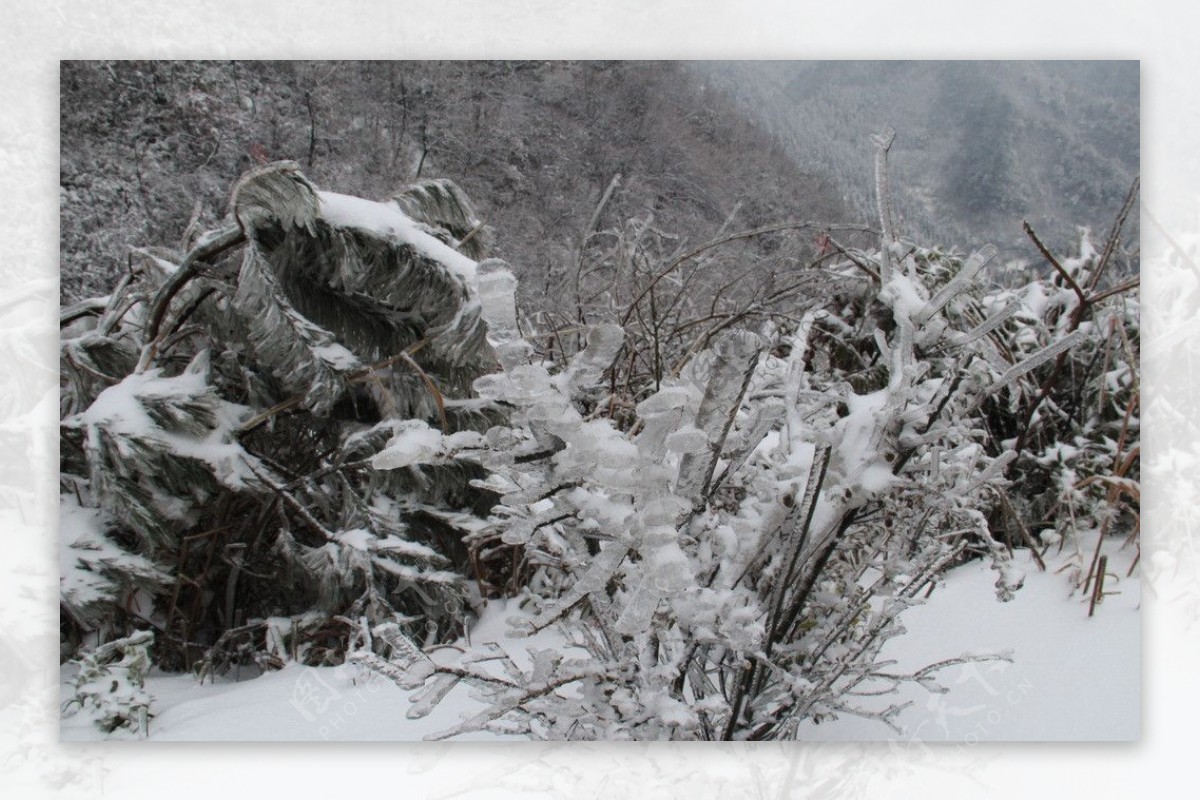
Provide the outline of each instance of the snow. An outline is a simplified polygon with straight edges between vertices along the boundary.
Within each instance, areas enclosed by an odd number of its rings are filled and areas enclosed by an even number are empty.
[[[386,678],[354,666],[312,668],[290,663],[283,669],[238,682],[232,673],[212,683],[200,684],[190,675],[151,674],[145,685],[155,700],[149,730],[151,740],[172,741],[376,741],[419,740],[429,738],[484,710],[485,706],[471,698],[470,688],[460,682],[427,717],[409,718],[414,690],[403,690]],[[523,614],[516,601],[491,602],[478,621],[471,637],[474,644],[505,640],[509,617]],[[561,637],[551,631],[522,640],[522,650],[513,650],[514,661],[523,669],[532,664],[531,652],[541,648],[562,647]],[[101,733],[80,716],[62,719],[60,732],[62,741],[103,740]],[[484,732],[460,734],[454,740],[500,740],[521,738]],[[69,681],[76,669],[69,665],[63,669],[64,697],[69,697]]]
[[[434,429],[423,421],[417,420],[407,420],[396,425],[396,433],[384,449],[372,457],[371,464],[376,469],[393,469],[418,464],[427,464],[437,460],[444,446],[444,438],[441,432]]]
[[[344,531],[337,534],[335,538],[339,543],[353,549],[366,552],[372,550],[372,543],[376,540],[375,535],[368,531],[360,528]]]
[[[965,655],[1011,652],[1013,663],[987,662],[948,667],[935,676],[949,690],[942,695],[911,685],[898,698],[913,702],[897,719],[905,733],[898,735],[876,720],[848,716],[802,725],[798,737],[805,740],[890,740],[907,744],[946,741],[969,745],[982,741],[1027,740],[1134,740],[1140,736],[1140,579],[1123,577],[1134,555],[1113,539],[1105,544],[1113,576],[1106,587],[1113,591],[1089,619],[1087,603],[1056,570],[1069,563],[1070,549],[1047,554],[1048,571],[1039,572],[1026,551],[1018,551],[1017,563],[1029,576],[1013,601],[1001,605],[994,600],[994,573],[986,561],[976,561],[950,571],[929,599],[901,616],[908,633],[887,642],[880,659],[896,660],[889,672],[912,671],[941,660]],[[408,719],[414,694],[377,675],[350,667],[307,668],[290,663],[285,669],[238,682],[233,674],[201,686],[189,675],[151,675],[146,686],[155,699],[149,730],[151,740],[214,741],[412,741],[435,735],[483,709],[461,682],[424,718]],[[471,643],[497,642],[523,667],[531,666],[536,650],[566,646],[562,632],[552,627],[526,639],[510,636],[510,617],[528,617],[515,601],[489,602],[472,630]],[[101,733],[79,718],[65,718],[61,725],[62,740],[102,740]],[[458,740],[521,739],[510,736],[477,731],[452,738]],[[64,692],[75,669],[63,669]],[[859,700],[892,703],[896,696]],[[678,712],[663,706],[664,715]]]
[[[841,437],[836,447],[836,468],[841,474],[842,481],[860,486],[867,493],[883,491],[891,482],[883,477],[883,471],[891,475],[891,468],[877,458],[873,441],[876,433],[878,415],[889,399],[886,389],[865,395],[850,393],[845,397],[849,414],[842,421]]]
[[[335,226],[361,229],[412,247],[423,255],[442,264],[454,274],[468,284],[473,284],[477,266],[476,262],[456,251],[422,229],[419,224],[403,213],[396,204],[376,202],[342,194],[320,191],[318,195],[321,206],[321,217]]]
[[[865,493],[870,497],[877,496],[901,480],[894,474],[890,466],[883,462],[875,462],[865,467],[859,480],[860,485]]]
[[[156,432],[157,428],[139,401],[139,397],[158,397],[163,398],[202,394],[207,390],[207,384],[201,374],[185,373],[173,378],[163,377],[159,368],[142,373],[133,373],[117,384],[104,390],[79,417],[86,424],[102,425],[112,433],[139,436],[144,436]]]
[[[102,574],[101,570],[120,566],[146,576],[160,576],[165,583],[166,578],[153,563],[141,556],[124,552],[104,536],[103,513],[97,509],[81,507],[73,496],[63,495],[60,508],[59,559],[60,591],[63,602],[76,609],[80,609],[91,603],[112,597],[117,589],[116,584]]]
[[[202,351],[182,374],[169,377],[162,375],[161,368],[130,374],[117,384],[104,390],[88,408],[70,421],[88,427],[100,427],[112,434],[153,439],[165,444],[176,454],[206,462],[221,481],[231,488],[240,489],[256,478],[247,467],[245,459],[246,453],[233,438],[233,433],[248,414],[248,408],[228,402],[215,400],[207,383],[207,355]],[[164,430],[154,423],[141,402],[140,398],[150,398],[210,401],[215,425],[202,439]]]
[[[334,369],[341,370],[349,370],[357,367],[361,364],[359,360],[347,347],[335,342],[330,342],[313,349],[315,354],[324,362]]]
[[[911,320],[917,318],[928,302],[920,293],[914,282],[909,276],[896,272],[890,281],[881,287],[878,298],[884,304],[892,307],[895,314]]]
[[[393,553],[398,555],[421,559],[432,562],[440,562],[446,558],[434,549],[419,543],[401,539],[395,536],[387,536],[387,537],[374,540],[370,545],[370,550]]]

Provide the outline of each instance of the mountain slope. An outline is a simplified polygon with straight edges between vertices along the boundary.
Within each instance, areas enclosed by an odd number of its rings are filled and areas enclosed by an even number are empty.
[[[710,83],[732,93],[749,113],[758,117],[802,167],[832,174],[849,206],[863,213],[874,204],[868,135],[890,124],[898,132],[892,152],[894,202],[907,236],[963,246],[990,239],[1008,256],[1033,255],[1020,226],[1025,218],[1054,246],[1063,247],[1077,239],[1076,225],[1107,231],[1139,167],[1139,66],[1137,62],[979,61],[878,61],[844,62],[792,61],[788,62],[706,62],[695,67]]]

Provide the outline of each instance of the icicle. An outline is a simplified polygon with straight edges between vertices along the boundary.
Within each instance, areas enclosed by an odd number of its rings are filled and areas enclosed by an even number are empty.
[[[384,677],[390,680],[402,689],[411,690],[421,687],[432,672],[425,676],[417,677],[396,665],[372,653],[361,651],[348,655],[347,661]]]
[[[890,193],[888,181],[887,156],[895,136],[895,130],[888,126],[879,134],[871,137],[876,148],[875,167],[875,184],[877,208],[882,230],[881,263],[881,285],[887,285],[892,279],[892,260],[891,247],[895,240],[895,233],[893,229],[890,206]]]
[[[598,325],[590,327],[587,334],[587,348],[573,358],[567,371],[563,389],[568,391],[581,388],[598,383],[601,379],[603,372],[609,368],[625,342],[625,330],[619,325]]]
[[[629,552],[629,547],[614,543],[605,548],[595,559],[583,577],[576,583],[575,588],[585,593],[589,593],[603,590]]]
[[[563,506],[550,499],[545,499],[529,508],[534,516],[521,518],[510,522],[501,533],[501,541],[510,545],[524,545],[528,544],[536,530],[568,515]]]
[[[903,315],[896,315],[896,327],[895,346],[892,352],[892,366],[889,377],[889,390],[893,393],[897,393],[906,380],[912,380],[910,368],[915,360],[913,345],[914,328],[912,322]]]
[[[985,336],[1000,326],[1021,308],[1022,303],[1018,300],[1012,300],[1001,309],[975,328],[964,334],[960,333],[953,337],[950,346],[957,347],[968,344]]]
[[[487,259],[477,266],[477,290],[480,301],[481,315],[487,327],[487,340],[495,351],[503,369],[508,371],[528,362],[532,347],[519,335],[515,301],[516,280],[507,264],[500,259]]]
[[[689,387],[678,384],[666,384],[659,391],[639,403],[636,408],[636,413],[641,417],[646,418],[677,411],[687,406],[693,400],[693,394]]]
[[[708,447],[708,435],[693,426],[686,425],[669,433],[665,440],[665,446],[668,451],[676,453],[686,454],[703,453]]]
[[[787,528],[784,536],[785,542],[784,550],[789,551],[802,546],[803,542],[795,543],[791,541],[798,535],[802,537],[806,536],[826,473],[832,453],[832,447],[827,444],[821,444],[816,449],[807,479],[801,503],[793,507],[784,524]]]
[[[642,455],[643,460],[661,464],[665,460],[666,438],[685,424],[685,420],[692,416],[692,410],[702,394],[691,384],[666,384],[656,393],[639,403],[636,410],[643,423],[643,428],[634,441]]]
[[[410,700],[412,704],[406,714],[407,719],[417,719],[427,717],[432,711],[457,684],[461,680],[459,676],[451,674],[440,674],[424,689],[413,696]]]
[[[964,491],[963,495],[968,495],[981,487],[1002,473],[1005,468],[1017,457],[1017,453],[1011,450],[1007,450],[995,459],[979,474],[974,482]]]
[[[1077,344],[1085,338],[1085,332],[1076,330],[1056,342],[1049,345],[1036,352],[1017,364],[1012,366],[989,387],[989,392],[1000,388],[1041,365]],[[980,393],[983,398],[987,393]]]
[[[735,475],[766,436],[786,415],[786,404],[776,399],[772,399],[761,405],[755,406],[751,412],[751,418],[742,437],[723,472],[713,483],[714,487],[720,486],[729,476]]]
[[[873,333],[873,340],[879,352],[881,361],[888,362],[892,362],[892,350],[887,343],[886,336],[881,329],[876,328]]]
[[[396,623],[385,623],[376,627],[373,632],[374,636],[386,643],[391,649],[391,664],[404,671],[406,681],[418,687],[435,672],[435,667],[427,655],[409,638],[405,635]]]
[[[517,335],[517,322],[515,302],[516,279],[508,265],[500,259],[488,259],[479,263],[477,270],[477,290],[481,306],[481,314],[489,329],[489,338],[509,339]]]
[[[680,462],[676,493],[695,502],[700,500],[708,489],[726,437],[730,429],[763,347],[762,339],[750,332],[730,332],[721,338],[714,347],[716,357],[706,390],[695,419],[695,427],[707,434],[709,445],[706,452],[685,454]]]
[[[992,261],[998,252],[995,246],[990,244],[971,255],[961,270],[919,311],[913,321],[918,325],[922,325],[949,302],[953,298],[963,292],[983,267]]]
[[[487,729],[492,722],[514,708],[520,696],[518,696],[510,699],[502,697],[492,699],[493,706],[486,710],[448,729],[427,735],[422,739],[429,740],[440,740],[449,739],[458,735]]]
[[[649,627],[655,612],[662,597],[662,591],[655,584],[651,577],[646,576],[635,590],[614,626],[617,632],[628,635],[635,635],[646,631]]]
[[[522,629],[537,631],[549,625],[588,595],[594,592],[602,592],[619,567],[629,551],[629,546],[611,542],[594,560],[583,575],[567,593],[554,604],[531,620],[521,626]]]
[[[524,674],[507,653],[496,642],[487,642],[473,646],[463,657],[461,664],[465,667],[484,662],[493,662],[498,664],[509,679],[514,682],[520,682],[524,680]]]

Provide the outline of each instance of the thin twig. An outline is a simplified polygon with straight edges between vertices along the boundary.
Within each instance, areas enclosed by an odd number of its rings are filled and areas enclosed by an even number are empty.
[[[815,228],[826,230],[872,231],[864,226],[843,225],[831,226],[809,221],[781,223],[739,232],[714,239],[682,254],[674,259],[658,272],[630,303],[620,321],[623,327],[633,315],[635,309],[655,285],[682,264],[709,250],[729,243],[779,231]]]
[[[1088,290],[1093,293],[1099,283],[1120,238],[1120,233],[1132,208],[1140,188],[1140,176],[1135,176],[1122,207],[1114,223],[1096,268],[1088,283]]]

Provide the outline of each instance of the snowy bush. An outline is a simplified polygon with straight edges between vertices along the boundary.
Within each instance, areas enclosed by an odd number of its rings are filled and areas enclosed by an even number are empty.
[[[74,680],[74,697],[67,702],[66,711],[68,715],[87,714],[102,731],[110,733],[120,729],[134,733],[143,738],[147,736],[152,698],[144,688],[146,675],[151,665],[149,652],[154,643],[154,634],[148,631],[137,631],[130,636],[105,643],[79,659],[79,671]]]
[[[554,738],[643,739],[771,739],[788,736],[802,719],[853,710],[848,693],[898,678],[882,673],[874,658],[885,639],[897,631],[896,617],[964,547],[938,535],[968,531],[982,538],[999,570],[998,589],[1007,598],[1021,581],[976,508],[1001,477],[995,463],[963,458],[930,465],[927,456],[938,441],[971,442],[970,428],[950,413],[930,437],[948,404],[968,408],[970,397],[950,398],[957,358],[944,360],[944,373],[917,365],[911,349],[924,330],[911,323],[919,278],[898,274],[888,285],[901,332],[885,357],[894,373],[883,389],[858,395],[849,386],[813,393],[804,361],[813,314],[792,337],[789,360],[763,358],[764,342],[754,333],[727,333],[682,376],[637,405],[639,424],[626,433],[603,419],[585,420],[571,401],[570,387],[588,377],[584,365],[610,362],[622,344],[618,331],[595,329],[588,348],[555,377],[539,366],[519,363],[520,343],[499,342],[516,355],[504,372],[477,380],[479,394],[515,408],[510,425],[492,429],[477,458],[495,474],[488,485],[504,489],[491,526],[473,537],[476,548],[516,547],[541,573],[532,588],[550,599],[525,627],[532,632],[568,618],[582,655],[542,654],[529,676],[470,674],[494,704],[489,713],[446,734],[484,725]],[[771,402],[747,403],[751,389],[772,394]],[[570,684],[576,689],[564,698],[555,691]]]
[[[494,474],[487,484],[502,493],[490,527],[471,538],[484,553],[511,547],[531,573],[536,615],[512,623],[527,634],[561,622],[573,647],[563,652],[537,651],[527,671],[491,646],[434,669],[427,661],[414,681],[439,673],[419,699],[441,698],[458,680],[470,681],[490,708],[442,736],[482,728],[554,739],[775,739],[793,736],[799,722],[847,712],[891,721],[900,707],[859,707],[857,697],[885,695],[906,680],[937,690],[937,670],[975,656],[952,658],[909,675],[895,675],[876,659],[884,640],[901,632],[898,617],[968,546],[985,552],[997,571],[997,596],[1006,601],[1023,581],[995,527],[996,516],[1012,511],[1007,474],[1020,457],[1030,458],[1029,436],[1000,439],[989,429],[996,417],[1028,415],[1070,350],[1087,351],[1079,323],[1055,327],[1045,308],[1032,310],[979,288],[978,277],[995,252],[987,247],[964,262],[895,241],[885,203],[881,202],[882,248],[833,267],[873,278],[830,285],[846,287],[807,312],[787,338],[784,360],[767,355],[766,341],[748,332],[726,334],[636,407],[637,422],[627,432],[594,414],[585,419],[574,402],[588,365],[611,364],[622,344],[621,331],[594,327],[588,347],[556,376],[525,358],[531,348],[514,334],[508,300],[484,305],[506,371],[477,380],[478,393],[515,409],[508,425],[492,429],[478,457]],[[886,158],[890,135],[878,142],[880,197],[886,198]],[[1030,315],[1028,324],[1006,325],[1018,310]]]
[[[284,658],[341,663],[352,627],[347,621],[395,622],[444,640],[461,633],[471,594],[463,535],[481,524],[494,499],[468,486],[483,470],[454,456],[453,448],[499,413],[466,397],[470,381],[490,368],[473,287],[475,263],[453,249],[451,231],[476,225],[468,202],[448,181],[415,186],[388,204],[319,192],[288,162],[251,171],[235,187],[228,225],[196,239],[188,253],[142,252],[110,296],[63,310],[62,478],[65,503],[93,511],[87,537],[64,540],[63,606],[67,613],[68,650],[94,630],[104,639],[147,624],[158,631],[157,660],[166,667],[220,669],[251,659],[270,667]],[[397,459],[415,418],[435,420],[451,449],[432,458]]]

